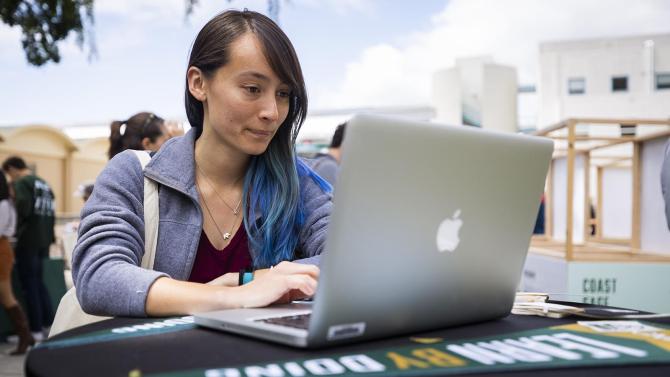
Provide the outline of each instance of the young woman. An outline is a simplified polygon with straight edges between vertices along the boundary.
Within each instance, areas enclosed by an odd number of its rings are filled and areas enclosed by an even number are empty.
[[[21,307],[14,296],[11,283],[11,274],[14,264],[14,254],[9,239],[15,234],[16,218],[16,213],[9,194],[10,193],[9,186],[4,174],[0,174],[0,303],[6,311],[19,338],[19,342],[17,348],[9,354],[14,355],[20,355],[25,353],[29,346],[33,345],[35,341],[30,331],[26,317]]]
[[[108,153],[108,157],[111,159],[117,154],[127,149],[158,151],[162,144],[170,138],[170,133],[164,119],[152,113],[146,112],[140,112],[123,121],[115,121],[110,124],[110,145]]]
[[[193,45],[186,75],[186,112],[192,128],[185,136],[169,140],[152,159],[143,172],[133,152],[125,152],[112,159],[96,181],[93,194],[83,209],[79,241],[74,251],[73,274],[79,300],[84,310],[93,314],[133,316],[163,316],[239,307],[257,307],[314,295],[317,284],[319,255],[323,249],[332,204],[329,185],[314,173],[295,153],[294,142],[307,110],[307,97],[301,69],[292,44],[275,23],[261,14],[245,10],[224,12],[210,20],[199,33]],[[154,270],[146,270],[139,267],[143,253],[143,175],[159,183],[160,220]],[[240,285],[239,273],[253,268],[253,280]]]

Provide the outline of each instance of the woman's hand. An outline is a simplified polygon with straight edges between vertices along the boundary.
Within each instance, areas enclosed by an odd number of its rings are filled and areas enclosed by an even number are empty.
[[[174,280],[167,277],[160,277],[151,286],[148,293],[145,310],[149,316],[164,316],[190,314],[218,310],[244,307],[248,308],[263,307],[275,303],[284,303],[313,296],[316,290],[319,273],[319,268],[313,265],[301,264],[290,262],[282,262],[271,269],[258,270],[254,272],[254,279],[249,283],[238,287],[238,273],[227,273],[205,284]]]
[[[319,274],[319,268],[314,265],[294,263],[295,262],[282,262],[273,268],[269,269],[258,270],[254,272],[254,280],[238,288],[243,291],[242,300],[242,306],[247,308],[262,307],[275,303],[286,303],[297,299],[301,299],[313,296],[316,291]]]

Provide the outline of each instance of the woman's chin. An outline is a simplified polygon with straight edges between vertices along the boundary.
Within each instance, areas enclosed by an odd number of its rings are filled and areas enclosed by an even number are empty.
[[[267,150],[269,143],[248,143],[243,149],[245,153],[249,154],[247,155],[257,156],[262,154]]]

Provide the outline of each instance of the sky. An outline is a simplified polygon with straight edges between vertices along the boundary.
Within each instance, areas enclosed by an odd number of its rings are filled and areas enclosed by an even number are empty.
[[[516,67],[521,85],[536,84],[539,43],[549,41],[670,33],[670,0],[416,0],[283,0],[278,21],[296,48],[306,79],[311,112],[351,108],[431,105],[431,80],[436,71],[451,67],[456,59],[477,56],[491,56],[495,62]],[[102,124],[124,119],[139,111],[152,111],[167,119],[185,120],[183,105],[184,78],[190,46],[198,31],[212,16],[227,8],[246,8],[266,13],[266,0],[201,0],[191,16],[186,18],[184,0],[95,0],[95,40],[99,55],[90,61],[88,51],[77,46],[73,35],[60,46],[62,58],[60,63],[37,67],[28,65],[20,43],[20,29],[0,24],[0,127],[42,123],[57,126]]]

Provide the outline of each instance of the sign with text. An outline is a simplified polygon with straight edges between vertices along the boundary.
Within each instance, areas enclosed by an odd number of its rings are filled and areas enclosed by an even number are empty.
[[[145,375],[138,370],[129,372],[154,377],[259,377],[263,376],[284,377],[322,376],[327,375],[350,376],[362,375],[371,376],[386,376],[447,375],[451,374],[496,372],[553,368],[569,368],[613,365],[670,363],[670,330],[665,326],[635,321],[585,321],[574,324],[483,338],[453,341],[431,338],[432,344],[414,339],[416,345],[360,353],[342,354],[308,359],[286,360],[250,365],[226,366],[216,369],[204,369]]]

